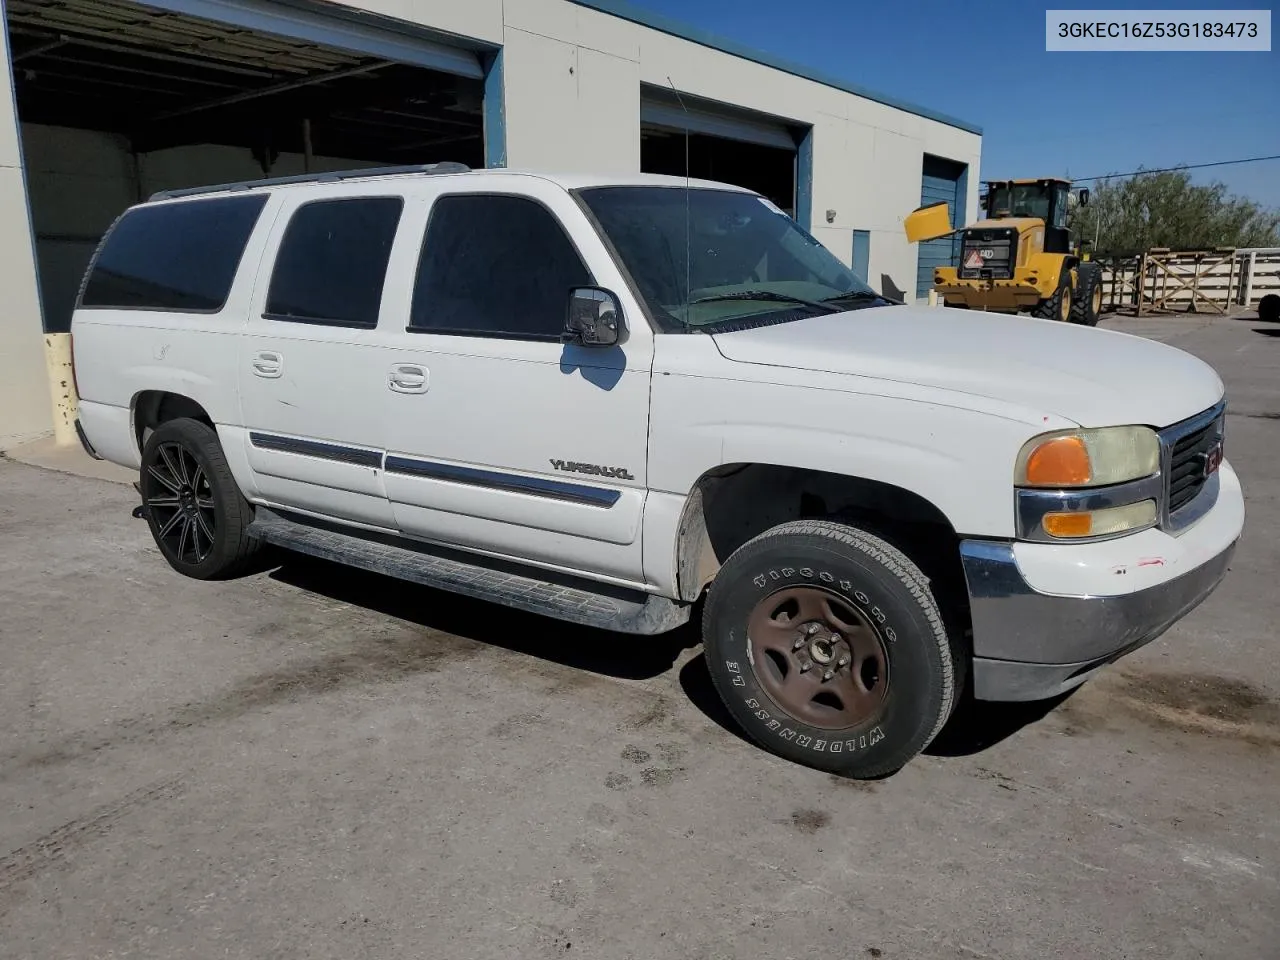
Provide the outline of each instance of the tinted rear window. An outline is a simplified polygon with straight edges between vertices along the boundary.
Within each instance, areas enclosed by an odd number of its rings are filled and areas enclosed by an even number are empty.
[[[90,269],[81,299],[81,307],[168,310],[178,312],[217,312],[225,304],[247,242],[267,199],[263,194],[138,207],[125,213],[111,230]]]
[[[266,315],[273,319],[373,328],[377,322],[383,287],[389,259],[403,205],[400,197],[365,197],[310,202],[298,208],[285,231],[275,263],[266,306]]]

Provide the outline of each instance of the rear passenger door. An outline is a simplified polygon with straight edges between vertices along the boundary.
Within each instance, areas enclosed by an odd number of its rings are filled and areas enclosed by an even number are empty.
[[[376,338],[388,262],[404,207],[404,197],[381,184],[338,195],[313,191],[280,191],[286,197],[273,231],[242,340],[238,375],[249,462],[259,501],[386,529],[396,526],[382,481],[381,463],[387,437],[382,420],[385,365]]]
[[[570,194],[544,179],[493,177],[469,191],[453,186],[407,220],[393,273],[402,287],[389,297],[403,313],[385,318],[388,378],[382,397],[389,442],[385,481],[398,525],[408,535],[512,558],[631,581],[641,581],[640,532],[646,486],[646,456],[652,335],[612,260]],[[561,343],[571,286],[601,285],[619,296],[627,329],[622,343],[603,349]]]

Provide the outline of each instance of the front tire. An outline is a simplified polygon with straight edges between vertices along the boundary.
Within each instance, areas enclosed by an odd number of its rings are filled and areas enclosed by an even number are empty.
[[[1071,322],[1079,325],[1096,326],[1101,314],[1103,294],[1101,268],[1094,263],[1084,263],[1078,269],[1079,286],[1070,308]]]
[[[798,521],[777,526],[747,543],[728,559],[713,582],[703,616],[704,647],[711,677],[725,705],[744,730],[767,750],[804,765],[856,778],[873,778],[898,770],[928,745],[949,717],[956,692],[956,673],[946,629],[925,576],[909,558],[885,541],[849,526],[825,521]]]
[[[1038,318],[1063,322],[1070,322],[1074,302],[1070,269],[1063,268],[1057,288],[1052,296],[1040,301],[1032,311],[1033,315]]]
[[[259,542],[247,534],[252,509],[243,497],[225,459],[216,433],[208,424],[183,417],[163,423],[150,434],[144,446],[140,476],[144,512],[154,538],[163,556],[175,570],[189,577],[206,580],[223,578],[237,573],[259,548]]]

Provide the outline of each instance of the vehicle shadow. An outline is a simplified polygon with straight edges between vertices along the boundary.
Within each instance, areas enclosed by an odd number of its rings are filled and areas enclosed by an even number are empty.
[[[727,709],[713,685],[704,653],[700,652],[683,665],[679,673],[678,680],[683,691],[691,703],[709,719],[729,733],[748,743],[754,743],[742,730]]]
[[[947,723],[923,753],[937,757],[963,757],[981,753],[1043,719],[1073,695],[1078,687],[1049,699],[1025,702],[996,702],[975,700],[970,691],[965,691]]]
[[[280,564],[267,575],[281,583],[422,627],[578,669],[621,679],[650,679],[671,669],[682,651],[698,643],[696,620],[678,630],[659,636],[632,636],[575,625],[438,590],[386,576],[298,554],[281,553]]]
[[[1255,327],[1252,331],[1258,334],[1270,337],[1280,337],[1280,327]]]
[[[684,652],[700,644],[698,610],[684,627],[660,636],[632,636],[575,625],[299,554],[270,551],[277,565],[266,574],[277,582],[428,629],[534,657],[574,669],[621,679],[651,679],[672,670]],[[924,753],[936,757],[963,757],[982,752],[1044,718],[1074,693],[1074,689],[1051,700],[1023,703],[978,702],[966,691],[945,727]],[[720,728],[745,742],[750,742],[724,705],[711,680],[705,655],[700,651],[681,666],[676,679],[689,702]]]

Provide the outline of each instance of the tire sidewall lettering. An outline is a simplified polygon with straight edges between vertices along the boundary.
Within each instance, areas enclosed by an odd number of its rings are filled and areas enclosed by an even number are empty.
[[[811,581],[815,580],[825,587],[835,590],[854,602],[878,625],[885,640],[891,643],[896,642],[897,633],[887,625],[888,616],[864,589],[855,587],[851,581],[839,578],[830,571],[814,567],[782,567],[763,570],[753,575],[750,582],[762,589],[799,577]]]
[[[868,730],[844,735],[837,739],[831,736],[838,731],[830,731],[825,738],[815,734],[805,734],[786,724],[786,719],[777,718],[755,697],[744,697],[744,703],[751,711],[754,718],[762,722],[766,730],[783,741],[815,752],[852,753],[867,749],[884,739],[883,720]],[[730,668],[734,661],[726,661],[726,667]]]
[[[730,631],[728,650],[741,651],[739,656],[722,661],[733,686],[753,719],[759,723],[761,734],[777,739],[787,746],[798,747],[814,753],[851,754],[868,750],[886,738],[885,728],[892,722],[892,710],[887,710],[863,727],[845,731],[823,731],[793,719],[765,698],[756,681],[753,670],[744,669],[743,659],[750,661],[749,644],[743,627]],[[858,585],[834,571],[817,565],[787,565],[758,569],[747,579],[762,594],[771,593],[792,583],[813,583],[840,594],[858,606],[878,628],[888,647],[896,643],[897,631],[889,624],[890,616],[874,596],[875,587]]]

